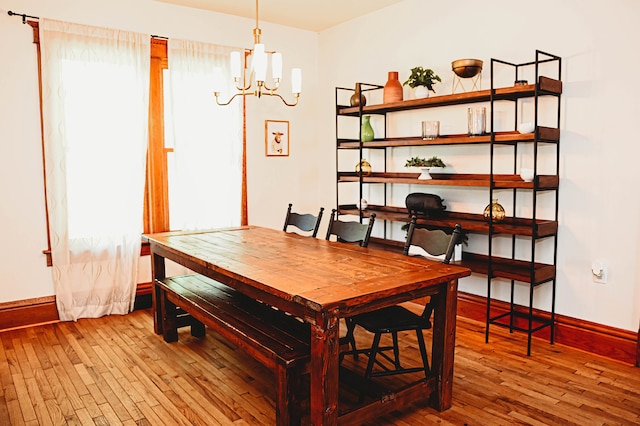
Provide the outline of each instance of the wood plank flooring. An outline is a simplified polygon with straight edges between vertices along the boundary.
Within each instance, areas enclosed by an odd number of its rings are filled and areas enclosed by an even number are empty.
[[[150,310],[137,310],[133,314],[46,325],[0,333],[0,425],[273,425],[275,420],[273,399],[275,390],[272,373],[211,333],[204,339],[194,339],[181,330],[179,343],[167,344],[154,333]],[[459,317],[458,324],[452,408],[441,413],[422,405],[400,413],[393,413],[370,424],[408,426],[435,424],[449,425],[640,425],[640,369],[534,338],[532,357],[525,356],[526,339],[524,335],[493,328],[489,345],[484,343],[484,325]],[[407,335],[404,341],[418,357],[415,336]],[[358,341],[364,341],[369,336],[357,334]]]

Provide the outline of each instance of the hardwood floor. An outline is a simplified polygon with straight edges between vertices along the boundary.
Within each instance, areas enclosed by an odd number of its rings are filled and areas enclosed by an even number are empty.
[[[273,425],[275,417],[273,401],[275,390],[272,373],[211,333],[203,340],[191,338],[186,330],[180,333],[180,342],[167,344],[153,332],[152,318],[148,310],[139,310],[126,316],[117,316],[46,325],[0,333],[0,425]],[[536,339],[532,357],[525,356],[525,335],[492,329],[490,344],[484,344],[484,324],[459,317],[458,324],[452,408],[441,413],[427,407],[418,407],[378,419],[370,424],[408,426],[431,424],[454,425],[625,425],[640,424],[640,369],[591,354]],[[415,338],[407,334],[405,341],[418,359]],[[358,334],[361,342],[369,336]]]

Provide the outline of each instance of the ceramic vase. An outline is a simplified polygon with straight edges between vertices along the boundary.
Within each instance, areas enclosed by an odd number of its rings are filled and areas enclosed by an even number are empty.
[[[370,116],[363,116],[362,118],[361,133],[360,131],[361,141],[364,142],[368,142],[373,140],[374,138],[374,132],[370,122]]]
[[[483,215],[486,221],[492,220],[493,223],[500,222],[505,218],[506,214],[503,206],[498,203],[498,199],[492,199],[491,203],[485,207]]]
[[[398,79],[398,71],[392,71],[388,73],[388,80],[385,85],[383,91],[383,103],[388,103],[402,101],[403,99],[403,89],[401,84]]]
[[[366,104],[366,98],[363,93],[362,95],[361,87],[361,83],[356,83],[355,86],[354,94],[350,97],[350,104],[352,107],[363,106],[363,108]]]

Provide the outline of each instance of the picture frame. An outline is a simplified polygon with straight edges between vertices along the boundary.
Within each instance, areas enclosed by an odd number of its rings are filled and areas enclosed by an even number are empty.
[[[289,121],[277,120],[265,120],[265,156],[289,156],[290,144]]]

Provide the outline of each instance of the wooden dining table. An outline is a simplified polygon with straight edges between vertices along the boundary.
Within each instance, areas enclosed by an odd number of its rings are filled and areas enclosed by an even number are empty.
[[[166,277],[165,258],[227,285],[249,296],[302,319],[311,326],[310,421],[312,425],[330,425],[356,423],[365,418],[373,418],[406,406],[418,399],[428,400],[431,406],[440,411],[451,407],[456,320],[457,279],[470,275],[470,269],[400,254],[308,237],[257,226],[197,232],[172,232],[146,235],[152,258],[152,274],[157,281]],[[428,380],[424,378],[414,386],[347,413],[338,413],[340,319],[429,295],[435,303],[433,322],[432,377]],[[156,333],[161,332],[160,308],[154,294],[154,325]]]

